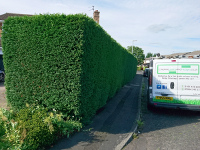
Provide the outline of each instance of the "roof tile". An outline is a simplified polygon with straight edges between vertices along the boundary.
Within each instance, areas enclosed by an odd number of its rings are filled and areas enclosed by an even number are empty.
[[[33,15],[26,14],[22,14],[10,13],[7,13],[0,15],[0,20],[4,20],[11,16],[31,16]]]

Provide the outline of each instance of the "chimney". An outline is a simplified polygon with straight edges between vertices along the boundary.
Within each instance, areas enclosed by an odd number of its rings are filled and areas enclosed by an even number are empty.
[[[100,12],[97,10],[95,10],[93,14],[93,18],[95,22],[99,24],[99,16]]]

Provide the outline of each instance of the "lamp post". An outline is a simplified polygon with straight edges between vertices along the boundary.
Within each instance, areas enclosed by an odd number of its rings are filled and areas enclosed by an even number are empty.
[[[132,43],[132,55],[133,53],[133,45],[134,41],[138,41],[137,40],[133,40]]]

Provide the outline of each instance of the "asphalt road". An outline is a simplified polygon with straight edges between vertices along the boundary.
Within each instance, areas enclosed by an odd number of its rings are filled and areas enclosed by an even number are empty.
[[[200,112],[186,111],[181,110],[161,109],[156,109],[149,111],[144,109],[143,112],[143,116],[142,118],[144,122],[144,126],[142,130],[137,139],[132,140],[123,150],[133,150],[131,149],[138,150],[200,150]],[[147,78],[144,78],[144,81],[147,85]]]
[[[134,79],[119,90],[113,98],[109,100],[105,107],[94,117],[91,124],[84,128],[81,132],[77,133],[68,139],[67,138],[63,139],[54,145],[51,150],[89,150],[120,150],[131,136],[137,124],[136,121],[139,115],[138,111],[140,91],[141,91],[142,71],[136,73],[136,75]]]

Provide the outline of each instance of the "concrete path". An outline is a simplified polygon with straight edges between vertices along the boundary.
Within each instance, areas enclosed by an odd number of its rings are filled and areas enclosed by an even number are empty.
[[[138,119],[140,107],[140,103],[139,99],[141,94],[142,71],[138,71],[134,79],[119,90],[116,94],[112,99],[108,101],[107,105],[103,109],[103,110],[96,115],[92,121],[92,123],[86,127],[80,132],[73,135],[72,137],[63,139],[53,146],[50,150],[108,150],[114,150],[112,149],[118,150],[122,149],[129,139],[132,138],[133,131],[135,130],[137,125],[136,120]]]

